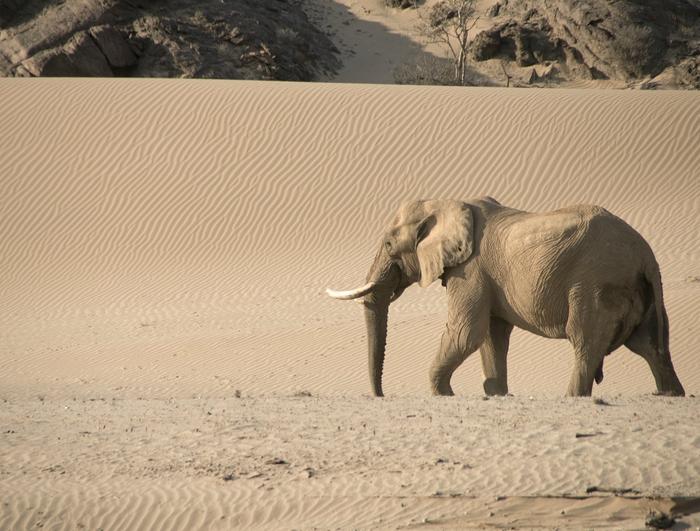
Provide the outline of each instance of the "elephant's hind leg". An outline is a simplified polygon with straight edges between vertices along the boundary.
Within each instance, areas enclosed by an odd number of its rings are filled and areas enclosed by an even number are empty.
[[[575,353],[574,367],[570,379],[567,392],[567,396],[591,396],[592,390],[594,380],[602,381],[602,365],[605,352],[605,348],[599,345],[597,341],[590,341],[584,340],[580,342],[572,342]]]
[[[683,396],[685,392],[677,376],[671,360],[671,356],[668,347],[667,335],[663,342],[665,347],[659,350],[656,328],[656,320],[655,309],[652,304],[646,313],[641,323],[625,342],[625,346],[635,353],[641,356],[648,364],[654,377],[658,394],[674,396]],[[668,319],[664,309],[664,328],[668,331]]]
[[[453,396],[453,392],[450,382],[453,373],[464,361],[471,354],[480,346],[487,332],[488,319],[481,319],[470,324],[472,326],[462,325],[451,326],[449,323],[442,336],[440,349],[432,364],[430,371],[430,381],[433,395]]]
[[[579,292],[572,293],[569,300],[569,317],[566,327],[567,336],[574,349],[574,367],[571,375],[567,392],[567,396],[591,396],[594,380],[602,381],[603,372],[602,368],[605,355],[610,352],[619,332],[621,317],[618,312],[607,309],[605,305],[601,303],[600,297],[591,290],[584,295]]]
[[[484,379],[483,384],[485,395],[506,395],[508,392],[507,375],[507,356],[510,336],[513,328],[513,325],[496,317],[491,317],[488,332],[480,348]]]

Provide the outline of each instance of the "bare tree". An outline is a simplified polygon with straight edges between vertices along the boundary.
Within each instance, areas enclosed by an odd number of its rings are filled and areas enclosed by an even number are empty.
[[[507,65],[506,61],[501,59],[500,61],[500,65],[506,78],[506,87],[510,87],[510,81],[512,77],[507,70]]]
[[[425,9],[427,13],[419,13],[419,22],[417,28],[418,32],[430,43],[438,43],[446,45],[449,49],[454,66],[455,81],[461,85],[466,85],[467,61],[467,55],[469,44],[469,33],[474,27],[479,17],[476,17],[475,0],[442,0]]]

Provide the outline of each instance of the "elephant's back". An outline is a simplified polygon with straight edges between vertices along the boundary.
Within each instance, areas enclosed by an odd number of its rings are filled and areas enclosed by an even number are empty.
[[[536,213],[513,210],[507,213],[500,222],[499,233],[502,237],[503,253],[515,261],[533,266],[537,269],[550,269],[569,251],[574,251],[581,245],[593,223],[599,225],[598,219],[608,219],[613,215],[601,207],[593,205],[578,205],[547,212]]]
[[[568,314],[569,293],[573,286],[578,286],[587,291],[601,291],[612,285],[635,287],[651,251],[641,236],[629,225],[603,208],[595,205],[578,205],[544,213],[525,213],[513,215],[505,228],[501,250],[508,263],[504,274],[496,281],[503,289],[502,299],[524,323],[536,324],[531,329],[524,324],[519,326],[548,337],[565,337],[565,327]]]
[[[624,262],[627,272],[640,272],[650,263],[656,264],[655,257],[650,245],[639,232],[624,220],[605,209],[597,206],[589,206],[584,211],[586,227],[584,235],[579,244],[584,251],[590,249],[598,256],[598,260],[606,266],[614,267]]]
[[[640,267],[654,257],[651,247],[641,234],[625,221],[603,207],[596,205],[583,204],[570,206],[544,213],[527,213],[522,223],[516,225],[512,235],[526,247],[529,242],[539,243],[545,248],[550,247],[555,254],[560,253],[567,266],[580,262],[582,267],[591,267],[598,261],[607,262],[624,258],[629,269],[634,263],[639,262]]]

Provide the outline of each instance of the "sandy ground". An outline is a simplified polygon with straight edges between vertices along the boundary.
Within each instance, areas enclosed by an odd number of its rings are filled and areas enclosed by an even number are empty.
[[[0,79],[0,401],[0,528],[141,528],[246,527],[291,528],[501,527],[640,528],[650,507],[675,512],[682,526],[698,526],[700,446],[697,398],[652,398],[653,378],[642,360],[623,348],[606,359],[605,381],[593,391],[611,405],[562,398],[573,359],[568,343],[515,332],[509,362],[511,397],[482,401],[480,360],[474,355],[454,375],[455,399],[428,397],[427,372],[445,320],[444,289],[412,287],[391,309],[383,401],[369,399],[363,318],[359,306],[329,299],[323,289],[352,287],[363,281],[383,227],[402,200],[423,197],[470,197],[488,193],[509,206],[538,211],[583,202],[600,204],[630,222],[650,243],[662,268],[674,364],[688,395],[700,393],[696,335],[700,308],[699,175],[700,99],[695,93],[486,89],[166,80]]]
[[[0,416],[3,428],[0,479],[4,503],[0,515],[2,528],[136,529],[325,528],[577,528],[640,529],[650,509],[676,513],[679,529],[700,525],[700,424],[697,399],[617,398],[599,406],[586,399],[471,398],[437,399],[416,396],[378,400],[355,395],[333,397],[274,394],[212,399],[80,399],[5,401]]]
[[[428,50],[442,56],[443,51],[435,46],[427,47],[415,30],[415,26],[418,20],[415,9],[404,10],[388,8],[382,0],[342,0],[330,2],[322,0],[304,0],[304,8],[311,20],[326,30],[341,53],[343,66],[332,80],[336,82],[393,84],[393,69],[418,54]]]

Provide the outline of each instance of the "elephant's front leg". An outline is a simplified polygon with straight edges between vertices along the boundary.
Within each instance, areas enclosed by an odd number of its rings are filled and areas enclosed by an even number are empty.
[[[507,356],[510,336],[513,329],[513,325],[496,317],[491,317],[489,324],[489,330],[480,348],[484,379],[483,384],[485,395],[506,395],[508,392],[507,375]]]
[[[467,327],[452,328],[449,324],[443,333],[439,352],[433,361],[430,371],[430,378],[432,393],[436,395],[450,396],[454,395],[450,382],[453,373],[466,358],[476,350],[483,339],[483,334],[475,334]]]
[[[440,343],[440,349],[437,354],[430,369],[430,385],[434,395],[441,395],[450,396],[454,395],[450,381],[454,372],[462,363],[465,359],[481,345],[488,330],[488,316],[478,316],[468,314],[466,319],[461,319],[456,322],[448,322]]]

